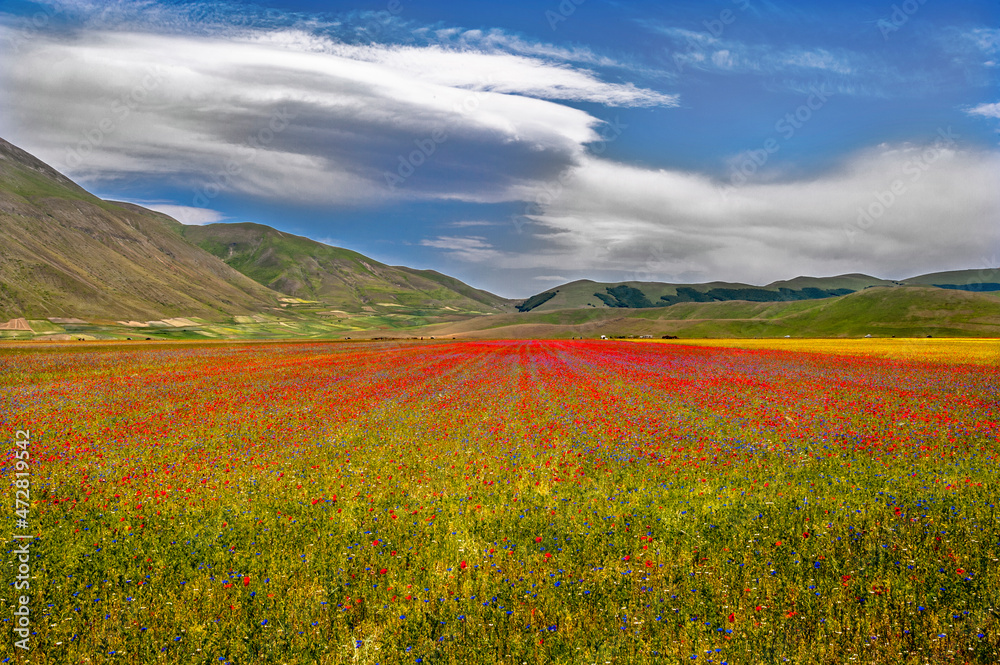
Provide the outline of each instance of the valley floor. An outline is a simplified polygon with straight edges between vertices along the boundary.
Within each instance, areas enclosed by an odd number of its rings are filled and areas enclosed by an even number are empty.
[[[1,465],[31,496],[19,505],[12,485],[0,500],[16,535],[31,548],[31,661],[37,663],[536,663],[996,663],[1000,631],[998,472],[1000,406],[994,342],[870,340],[800,342],[801,350],[619,341],[140,343],[6,344],[0,347],[0,383],[6,404],[0,435],[11,443]],[[739,341],[740,346],[775,346],[775,342]],[[0,612],[13,616],[9,593]]]

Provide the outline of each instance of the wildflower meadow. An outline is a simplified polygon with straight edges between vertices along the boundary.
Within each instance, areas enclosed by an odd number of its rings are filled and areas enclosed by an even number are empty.
[[[1000,372],[973,346],[926,361],[916,354],[860,354],[614,341],[27,344],[0,349],[3,493],[5,591],[0,597],[2,663],[382,663],[996,663],[1000,630],[1000,536],[997,458],[1000,430]],[[29,539],[16,526],[17,469],[30,468]],[[16,648],[14,609],[22,593],[30,596],[30,648]],[[15,591],[18,547],[30,542],[30,590]],[[31,431],[30,455],[18,455],[17,431]]]

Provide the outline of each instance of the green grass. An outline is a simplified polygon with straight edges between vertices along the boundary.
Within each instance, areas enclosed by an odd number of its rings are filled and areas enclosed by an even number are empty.
[[[328,246],[304,237],[287,234],[259,224],[240,223],[185,227],[184,232],[186,238],[259,283],[292,296],[324,302],[335,308],[358,313],[369,307],[380,313],[388,313],[391,308],[378,305],[384,303],[441,313],[447,306],[463,311],[501,311],[513,309],[509,301],[436,272],[388,266],[350,250]]]
[[[164,316],[197,315],[220,319],[242,311],[262,310],[275,303],[277,295],[230,269],[179,237],[179,222],[133,205],[101,201],[26,153],[3,142],[0,149],[6,159],[0,160],[0,264],[0,319],[19,317],[42,320],[52,317],[76,317],[88,319],[152,319]]]
[[[983,337],[1000,336],[1000,296],[988,293],[974,293],[923,287],[877,287],[840,297],[789,302],[759,303],[733,301],[706,303],[681,303],[669,307],[645,309],[585,308],[545,311],[541,308],[522,314],[495,316],[459,324],[429,326],[427,330],[439,334],[474,335],[479,331],[489,331],[495,338],[508,328],[516,336],[566,337],[584,335],[589,337],[608,336],[674,335],[691,338],[712,337],[860,337],[870,334],[874,336],[924,337],[928,335],[952,337]]]

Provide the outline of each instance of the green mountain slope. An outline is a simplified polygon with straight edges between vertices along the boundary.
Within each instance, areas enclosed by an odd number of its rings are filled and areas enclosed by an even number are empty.
[[[1000,268],[944,272],[918,276],[901,281],[887,280],[856,273],[822,278],[802,276],[787,280],[775,281],[763,287],[739,283],[712,282],[697,284],[681,284],[635,281],[606,283],[583,280],[574,281],[535,295],[525,300],[518,308],[522,311],[552,311],[569,308],[613,308],[636,309],[684,304],[689,302],[732,301],[758,302],[812,300],[834,297],[875,287],[912,286],[934,286],[960,290],[984,292],[1000,291]]]
[[[0,319],[15,318],[79,317],[93,319],[158,319],[166,317],[193,316],[216,320],[276,306],[278,296],[183,239],[182,225],[169,217],[136,206],[100,200],[31,155],[0,138]]]
[[[735,337],[791,337],[891,336],[959,336],[1000,337],[1000,294],[982,293],[926,287],[874,287],[836,298],[783,302],[754,302],[736,301],[676,304],[668,307],[646,309],[576,308],[554,311],[538,311],[426,327],[421,332],[441,337],[499,338],[626,336]]]
[[[695,284],[681,284],[635,281],[608,283],[578,280],[538,294],[526,300],[521,306],[522,311],[551,311],[573,307],[614,308],[637,308],[665,306],[690,300],[736,300],[765,301],[813,299],[841,295],[873,286],[893,285],[898,283],[858,274],[826,278],[802,277],[773,283],[763,287],[740,283],[714,282]]]
[[[692,285],[634,281],[606,283],[583,279],[568,283],[542,293],[556,294],[530,311],[550,311],[569,308],[588,307],[603,308],[608,306],[596,293],[606,294],[608,288],[625,286],[641,291],[649,301],[655,304],[662,296],[675,296],[679,287],[692,287],[701,292],[713,288],[746,288],[750,285],[738,283],[718,282]]]
[[[901,285],[901,282],[881,279],[862,274],[854,273],[822,278],[802,276],[787,280],[775,281],[761,288],[770,289],[786,288],[799,290],[804,288],[835,289],[849,289],[853,291],[859,291],[874,286],[888,286]]]
[[[966,270],[939,272],[922,275],[906,279],[905,283],[915,285],[945,285],[973,290],[995,291],[1000,284],[1000,269],[980,269],[976,270]]]
[[[218,223],[209,225],[183,227],[184,237],[260,284],[293,297],[322,302],[347,312],[422,310],[492,313],[512,310],[511,301],[467,285],[458,280],[433,271],[388,266],[350,250],[329,246],[307,238],[282,232],[266,226],[252,223]]]

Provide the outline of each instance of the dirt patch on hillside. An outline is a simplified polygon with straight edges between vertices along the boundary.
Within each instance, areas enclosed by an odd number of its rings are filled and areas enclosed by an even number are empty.
[[[3,324],[0,324],[0,330],[13,330],[34,332],[25,318],[15,318]]]

